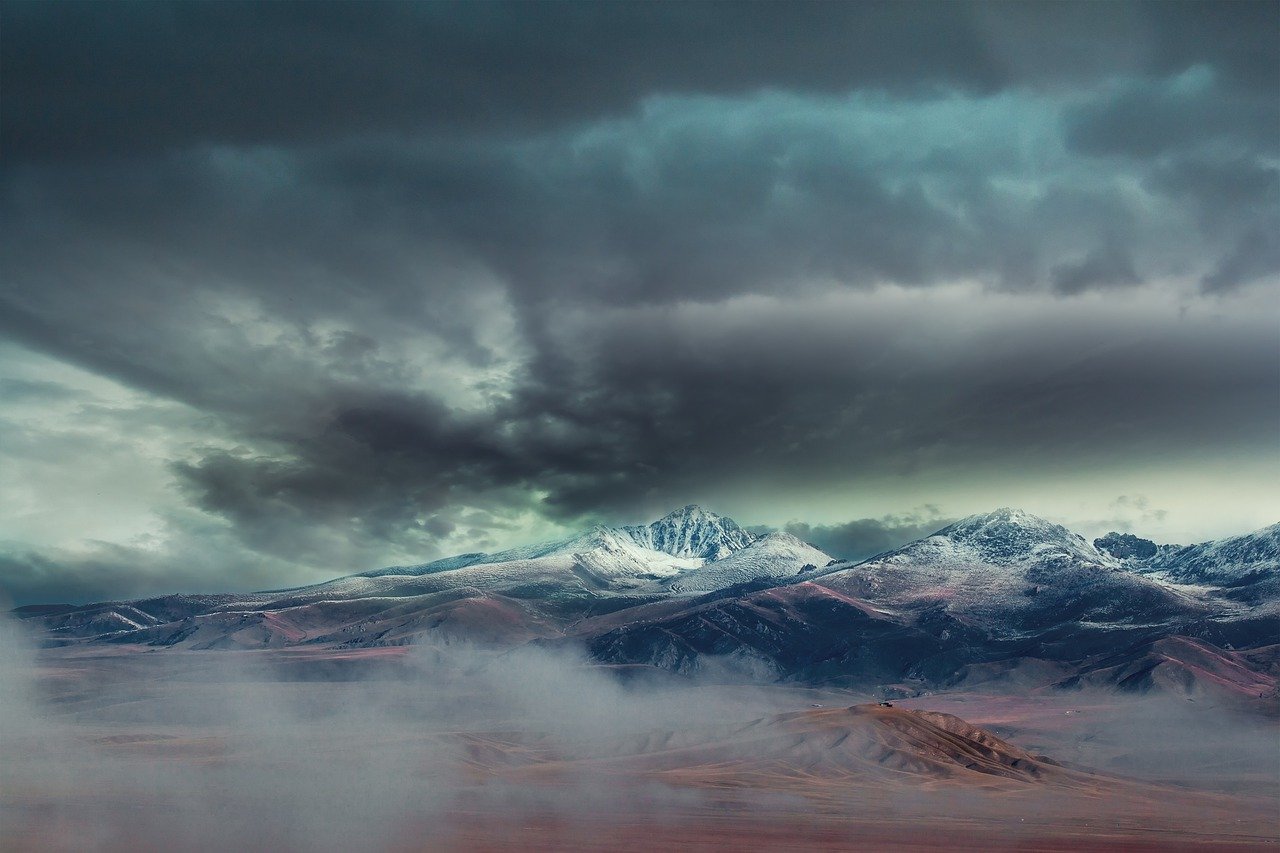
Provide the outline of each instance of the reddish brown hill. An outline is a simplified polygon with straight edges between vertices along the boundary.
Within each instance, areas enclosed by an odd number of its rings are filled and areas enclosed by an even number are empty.
[[[867,784],[914,789],[937,786],[996,788],[1052,785],[1082,788],[1096,786],[1102,777],[1065,768],[1045,757],[1034,755],[950,714],[871,705],[788,713],[701,732],[661,732],[576,750],[558,750],[545,739],[525,736],[467,736],[472,770],[521,776],[576,775],[589,772],[651,777],[680,785],[721,788],[805,789]]]
[[[1278,676],[1273,672],[1263,671],[1268,649],[1259,649],[1246,653],[1225,650],[1203,641],[1181,636],[1171,636],[1140,646],[1087,661],[1080,674],[1060,683],[1065,687],[1098,687],[1136,693],[1165,692],[1186,697],[1206,696],[1222,700],[1276,700]]]
[[[704,745],[643,756],[637,763],[674,781],[714,785],[751,785],[754,779],[766,784],[871,781],[915,787],[939,783],[984,787],[1035,784],[1085,785],[1093,783],[1090,776],[1063,768],[1040,756],[1035,756],[951,714],[859,704],[849,708],[806,711],[760,720]]]

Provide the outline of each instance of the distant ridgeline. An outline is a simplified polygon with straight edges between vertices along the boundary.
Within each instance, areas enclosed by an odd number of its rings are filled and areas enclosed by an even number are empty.
[[[402,645],[439,639],[506,647],[535,641],[577,646],[601,663],[641,665],[678,673],[711,672],[759,679],[874,687],[893,695],[992,681],[1069,688],[1087,685],[1130,691],[1162,689],[1242,701],[1275,702],[1280,626],[1280,524],[1238,537],[1189,546],[1158,545],[1130,534],[1111,533],[1090,543],[1060,525],[1011,508],[966,518],[901,548],[858,562],[840,561],[787,533],[752,534],[727,518],[691,504],[647,525],[594,528],[571,538],[492,554],[472,553],[415,566],[383,568],[307,587],[243,595],[184,595],[82,606],[30,606],[14,611],[54,644],[130,644],[191,649],[338,648]]]

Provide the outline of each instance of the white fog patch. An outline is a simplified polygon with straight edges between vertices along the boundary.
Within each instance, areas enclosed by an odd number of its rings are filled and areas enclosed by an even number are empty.
[[[518,823],[520,813],[596,820],[634,812],[648,818],[698,801],[699,794],[641,782],[619,789],[614,778],[577,761],[587,755],[628,753],[630,736],[749,719],[777,709],[779,701],[758,690],[728,685],[663,689],[629,688],[574,653],[531,648],[502,653],[465,645],[431,644],[416,649],[390,678],[373,663],[336,678],[319,662],[313,670],[304,655],[264,658],[251,653],[174,653],[107,649],[45,665],[22,630],[5,620],[0,625],[6,654],[0,660],[0,821],[19,846],[53,850],[112,850],[167,846],[184,849],[275,848],[291,850],[381,850],[443,837],[450,809],[497,809]],[[504,779],[508,766],[519,766],[522,749],[569,763],[550,788]]]
[[[1128,821],[1127,801],[1100,802],[1095,794],[1039,789],[992,794],[902,777],[888,788],[851,779],[810,789],[794,776],[770,777],[787,739],[755,741],[755,726],[781,712],[826,713],[869,698],[840,691],[750,684],[729,662],[695,679],[619,679],[617,670],[592,665],[573,650],[527,647],[507,651],[429,640],[404,654],[388,649],[345,652],[194,652],[103,648],[41,653],[7,620],[0,633],[0,824],[17,849],[108,851],[165,847],[187,849],[377,850],[449,845],[469,838],[528,845],[530,828],[552,828],[559,844],[586,843],[620,827],[728,826],[746,820],[911,822],[957,815],[1019,838],[1087,821]],[[1251,803],[1269,793],[1267,745],[1274,743],[1275,724],[1173,698],[1126,699],[1112,694],[1075,692],[1029,698],[1027,722],[1011,734],[999,717],[987,727],[1025,749],[1134,780],[1237,793]],[[711,776],[740,764],[744,774],[729,789],[681,782],[683,766]],[[982,713],[983,696],[940,696],[903,704]],[[803,750],[841,750],[840,744],[808,741]]]

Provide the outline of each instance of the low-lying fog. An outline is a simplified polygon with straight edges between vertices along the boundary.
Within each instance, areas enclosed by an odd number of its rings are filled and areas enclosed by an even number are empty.
[[[15,625],[2,624],[0,667],[0,843],[7,849],[267,849],[345,850],[427,846],[461,815],[496,815],[519,826],[521,815],[600,819],[623,814],[654,820],[725,808],[725,794],[588,771],[583,763],[538,783],[505,780],[494,769],[643,749],[643,733],[671,730],[686,739],[774,713],[868,701],[867,695],[734,681],[730,667],[696,680],[639,677],[591,666],[572,654],[532,648],[500,653],[451,644],[353,654],[349,660],[300,652],[188,652],[132,649],[37,650]],[[966,715],[1025,748],[1109,772],[1222,790],[1253,786],[1274,797],[1280,761],[1273,722],[1174,698],[1131,700],[1071,693],[1029,698],[1043,713],[1011,717],[1007,701],[981,696],[921,698],[906,704]],[[948,808],[972,808],[975,801],[922,792]],[[804,811],[804,799],[788,795],[786,809]]]

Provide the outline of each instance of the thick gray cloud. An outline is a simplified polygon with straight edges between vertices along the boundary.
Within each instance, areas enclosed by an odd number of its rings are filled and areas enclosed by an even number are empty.
[[[1174,74],[1201,63],[1214,66],[1235,87],[1267,91],[1277,78],[1275,4],[1062,3],[1034,11],[1016,3],[876,3],[761,2],[743,6],[693,2],[675,5],[567,3],[381,3],[371,7],[334,3],[117,4],[9,2],[5,6],[3,145],[10,156],[121,155],[208,143],[240,145],[294,143],[350,132],[413,132],[425,129],[519,131],[625,111],[653,92],[738,94],[766,87],[828,92],[877,87],[905,93],[951,89],[985,92],[1028,83],[1048,86],[1122,75]]]
[[[849,560],[861,560],[892,550],[936,532],[955,520],[941,517],[935,507],[925,506],[916,511],[900,515],[889,515],[879,518],[861,518],[838,524],[812,524],[801,521],[788,522],[781,529],[788,533],[812,544],[838,559]],[[755,532],[769,532],[775,528],[761,526]]]
[[[1218,145],[1275,155],[1280,146],[1274,129],[1280,121],[1280,106],[1271,90],[1236,92],[1218,83],[1209,69],[1200,67],[1172,80],[1146,81],[1130,85],[1107,97],[1098,98],[1070,112],[1066,139],[1072,148],[1088,154],[1149,158],[1176,151],[1205,149]]]
[[[884,491],[884,507],[858,496],[809,522],[825,542],[887,542],[899,534],[841,521],[937,502],[946,516],[981,509],[1026,477],[1094,476],[1099,504],[1054,505],[1061,514],[1094,519],[1126,488],[1173,506],[1156,486],[1112,481],[1183,471],[1183,491],[1206,488],[1205,464],[1275,469],[1280,193],[1277,4],[570,4],[8,4],[3,7],[0,118],[0,331],[13,361],[0,380],[8,409],[0,449],[22,478],[1,492],[11,522],[0,531],[9,587],[78,597],[186,588],[241,588],[500,544],[589,520],[630,520],[698,499],[777,525],[830,494]],[[1214,506],[1246,508],[1249,489]]]

